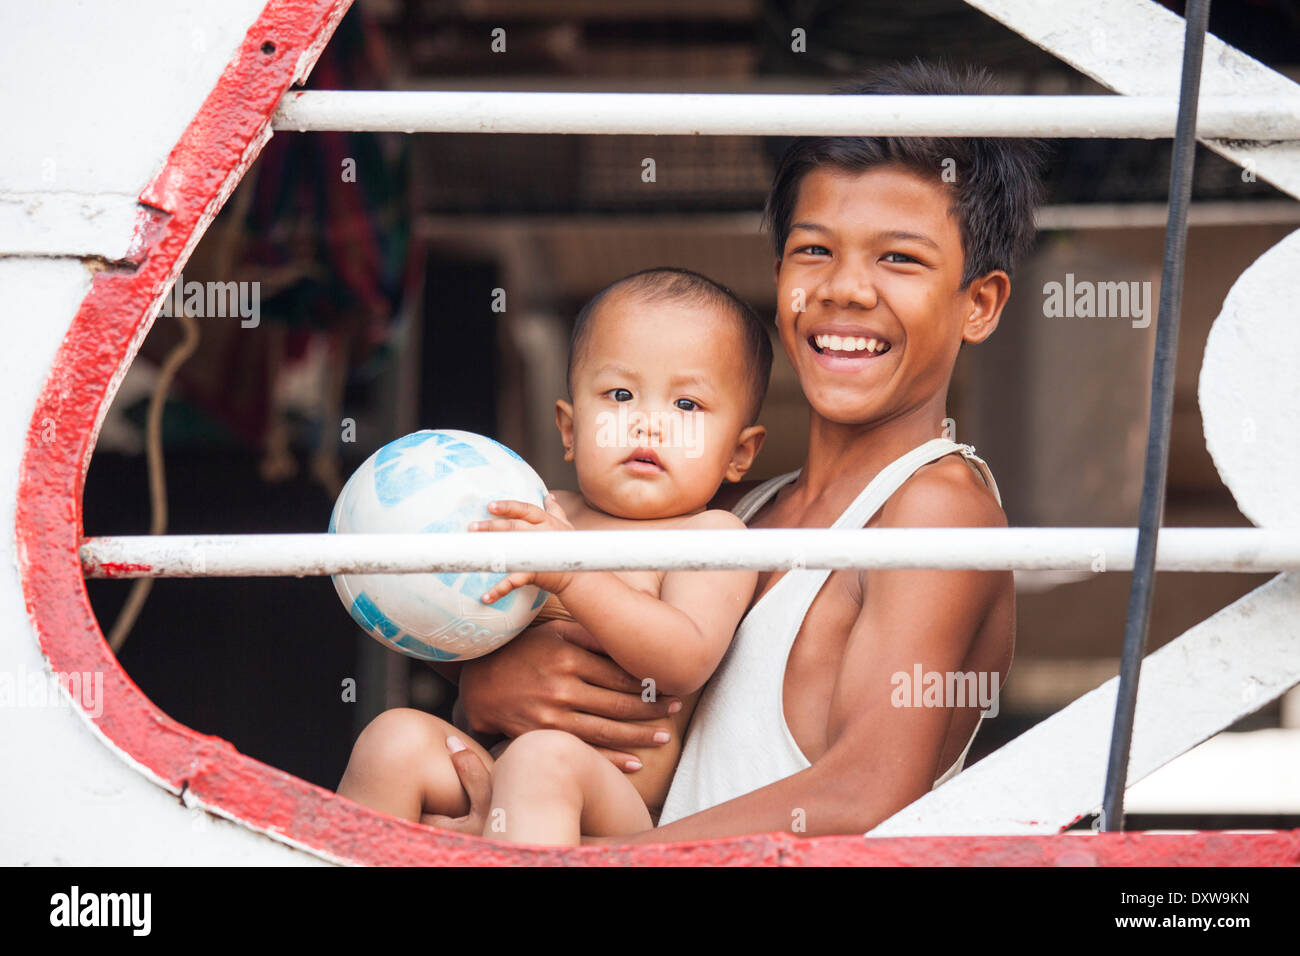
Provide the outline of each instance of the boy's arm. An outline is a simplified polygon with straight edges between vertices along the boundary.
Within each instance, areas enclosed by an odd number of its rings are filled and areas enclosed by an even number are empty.
[[[661,693],[652,701],[643,700],[641,681],[627,674],[607,657],[594,652],[591,638],[578,623],[558,620],[527,629],[498,651],[465,662],[459,683],[460,699],[468,725],[476,731],[517,737],[532,729],[559,729],[573,733],[600,751],[621,769],[628,770],[627,762],[635,756],[628,751],[661,746],[653,735],[669,729],[665,718],[682,706],[677,698]],[[647,722],[661,720],[658,726]]]
[[[692,693],[704,684],[716,668],[752,598],[757,579],[755,571],[677,571],[666,573],[658,599],[630,586],[612,572],[576,572],[558,595],[574,618],[583,625],[613,660],[629,673],[641,679],[653,678],[657,692],[679,695]],[[690,529],[742,530],[745,524],[726,511],[708,511],[694,517],[684,526]]]
[[[959,670],[999,589],[1001,572],[920,569],[872,570],[862,609],[853,624],[833,690],[826,731],[827,748],[809,768],[753,792],[662,827],[628,837],[594,838],[586,842],[607,844],[664,842],[790,830],[796,820],[804,824],[797,832],[807,836],[865,832],[929,791],[940,770],[941,750],[956,707],[894,706],[902,673],[910,685],[915,667],[945,675]],[[891,499],[890,527],[1005,526],[1005,516],[991,499],[942,479],[910,482]]]

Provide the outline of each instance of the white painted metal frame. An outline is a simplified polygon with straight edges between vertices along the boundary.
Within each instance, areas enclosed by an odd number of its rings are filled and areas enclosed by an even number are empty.
[[[1069,528],[766,529],[726,531],[608,531],[400,534],[169,535],[91,538],[82,545],[81,556],[87,577],[301,576],[346,573],[411,573],[483,571],[601,570],[840,569],[913,568],[1004,570],[1132,571],[1137,538],[1136,528]],[[1261,572],[1300,569],[1300,536],[1283,530],[1252,528],[1179,528],[1161,530],[1156,567],[1163,571]]]
[[[84,263],[123,259],[138,242],[139,197],[214,88],[267,0],[136,0],[121,4],[44,0],[38,4],[7,4],[0,36],[0,113],[6,129],[0,187],[0,322],[6,345],[0,354],[5,401],[0,403],[0,640],[0,673],[17,687],[53,676],[26,604],[15,541],[15,510],[23,452],[34,409],[72,322],[98,273]],[[0,744],[6,780],[0,790],[0,860],[10,866],[324,866],[322,855],[293,847],[231,819],[187,809],[151,772],[105,735],[87,713],[61,691],[45,707],[0,705]],[[167,55],[141,56],[144,45]]]
[[[1177,96],[1184,20],[1153,0],[1090,0],[1066,3],[1040,0],[965,0],[970,5],[997,20],[1069,65],[1114,91],[1131,96]],[[1265,97],[1294,112],[1292,104],[1300,93],[1298,84],[1208,33],[1205,40],[1201,88],[1201,109],[1223,97]],[[1203,145],[1292,196],[1300,199],[1300,139],[1281,137],[1212,139],[1199,124],[1197,133]]]
[[[423,91],[313,91],[287,94],[272,121],[274,130],[466,133],[847,136],[985,136],[1051,138],[1167,138],[1173,136],[1178,96],[1049,95],[1033,96],[877,96],[855,95],[512,92]],[[1287,100],[1271,95],[1206,98],[1201,100],[1198,133],[1203,137],[1255,140],[1300,140],[1300,94]]]

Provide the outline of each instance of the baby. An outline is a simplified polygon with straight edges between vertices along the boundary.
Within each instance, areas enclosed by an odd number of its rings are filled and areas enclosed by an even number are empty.
[[[341,795],[396,816],[518,842],[574,846],[585,836],[614,836],[649,829],[658,817],[700,689],[716,668],[753,596],[757,574],[751,571],[521,572],[509,574],[482,598],[487,604],[530,582],[552,593],[535,623],[565,617],[580,622],[607,655],[652,693],[680,696],[683,707],[669,718],[671,742],[637,755],[644,769],[627,776],[589,745],[562,731],[535,730],[488,752],[450,725],[424,712],[400,708],[378,716],[360,735],[338,790]],[[472,524],[472,531],[698,529],[741,529],[745,525],[731,513],[706,508],[723,481],[740,481],[762,445],[766,430],[754,423],[766,391],[773,356],[768,333],[751,309],[719,284],[689,270],[658,268],[626,276],[599,293],[580,311],[573,332],[568,371],[569,401],[556,401],[556,419],[567,459],[575,462],[579,490],[550,494],[544,509],[518,501],[492,502],[494,518]],[[492,773],[491,809],[482,819],[465,816],[472,807],[450,756],[468,746]]]

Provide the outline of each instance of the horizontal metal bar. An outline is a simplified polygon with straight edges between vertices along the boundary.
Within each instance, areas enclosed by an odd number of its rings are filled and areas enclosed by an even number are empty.
[[[347,573],[409,573],[524,570],[694,570],[740,568],[757,570],[911,568],[1006,570],[1012,569],[1131,571],[1138,531],[1131,528],[920,528],[848,530],[808,529],[763,529],[724,531],[588,531],[377,535],[319,534],[196,536],[179,535],[88,538],[79,549],[84,572],[90,578],[296,576]],[[1268,572],[1300,569],[1300,537],[1293,532],[1261,529],[1184,528],[1161,532],[1156,568],[1165,571]]]
[[[738,236],[753,237],[759,233],[762,219],[760,212],[650,213],[631,211],[620,213],[564,213],[539,217],[516,213],[437,213],[417,216],[413,228],[421,237],[441,239],[463,235],[468,228],[495,241],[505,234],[523,232],[529,241],[566,237],[577,228],[604,236],[623,236],[634,231],[637,235],[652,234],[657,238],[672,237],[684,232],[729,238]],[[1162,202],[1048,204],[1035,209],[1035,229],[1044,230],[1166,228],[1168,205]],[[1190,204],[1189,227],[1245,227],[1259,225],[1300,223],[1300,203],[1288,198],[1253,200],[1209,200]]]
[[[1172,138],[1177,114],[1177,97],[1100,95],[976,96],[506,92],[425,91],[309,91],[287,93],[273,117],[274,130],[343,131],[711,135],[802,135],[977,136],[1071,138]],[[1300,140],[1300,98],[1241,96],[1202,99],[1197,135],[1202,138],[1245,140]]]

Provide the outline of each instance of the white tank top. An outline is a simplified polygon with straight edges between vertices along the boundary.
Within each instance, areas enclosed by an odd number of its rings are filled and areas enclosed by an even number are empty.
[[[787,658],[806,614],[829,575],[829,569],[787,571],[744,617],[729,649],[702,695],[691,722],[681,757],[658,824],[663,825],[763,787],[811,766],[786,725],[783,702],[783,688]],[[834,523],[832,528],[862,528],[917,468],[957,451],[974,467],[1001,503],[991,471],[972,446],[937,437],[924,443],[885,466]],[[746,522],[784,486],[799,476],[798,470],[766,481],[747,494],[732,511]],[[980,725],[979,721],[960,757],[932,786],[939,786],[960,771]]]

